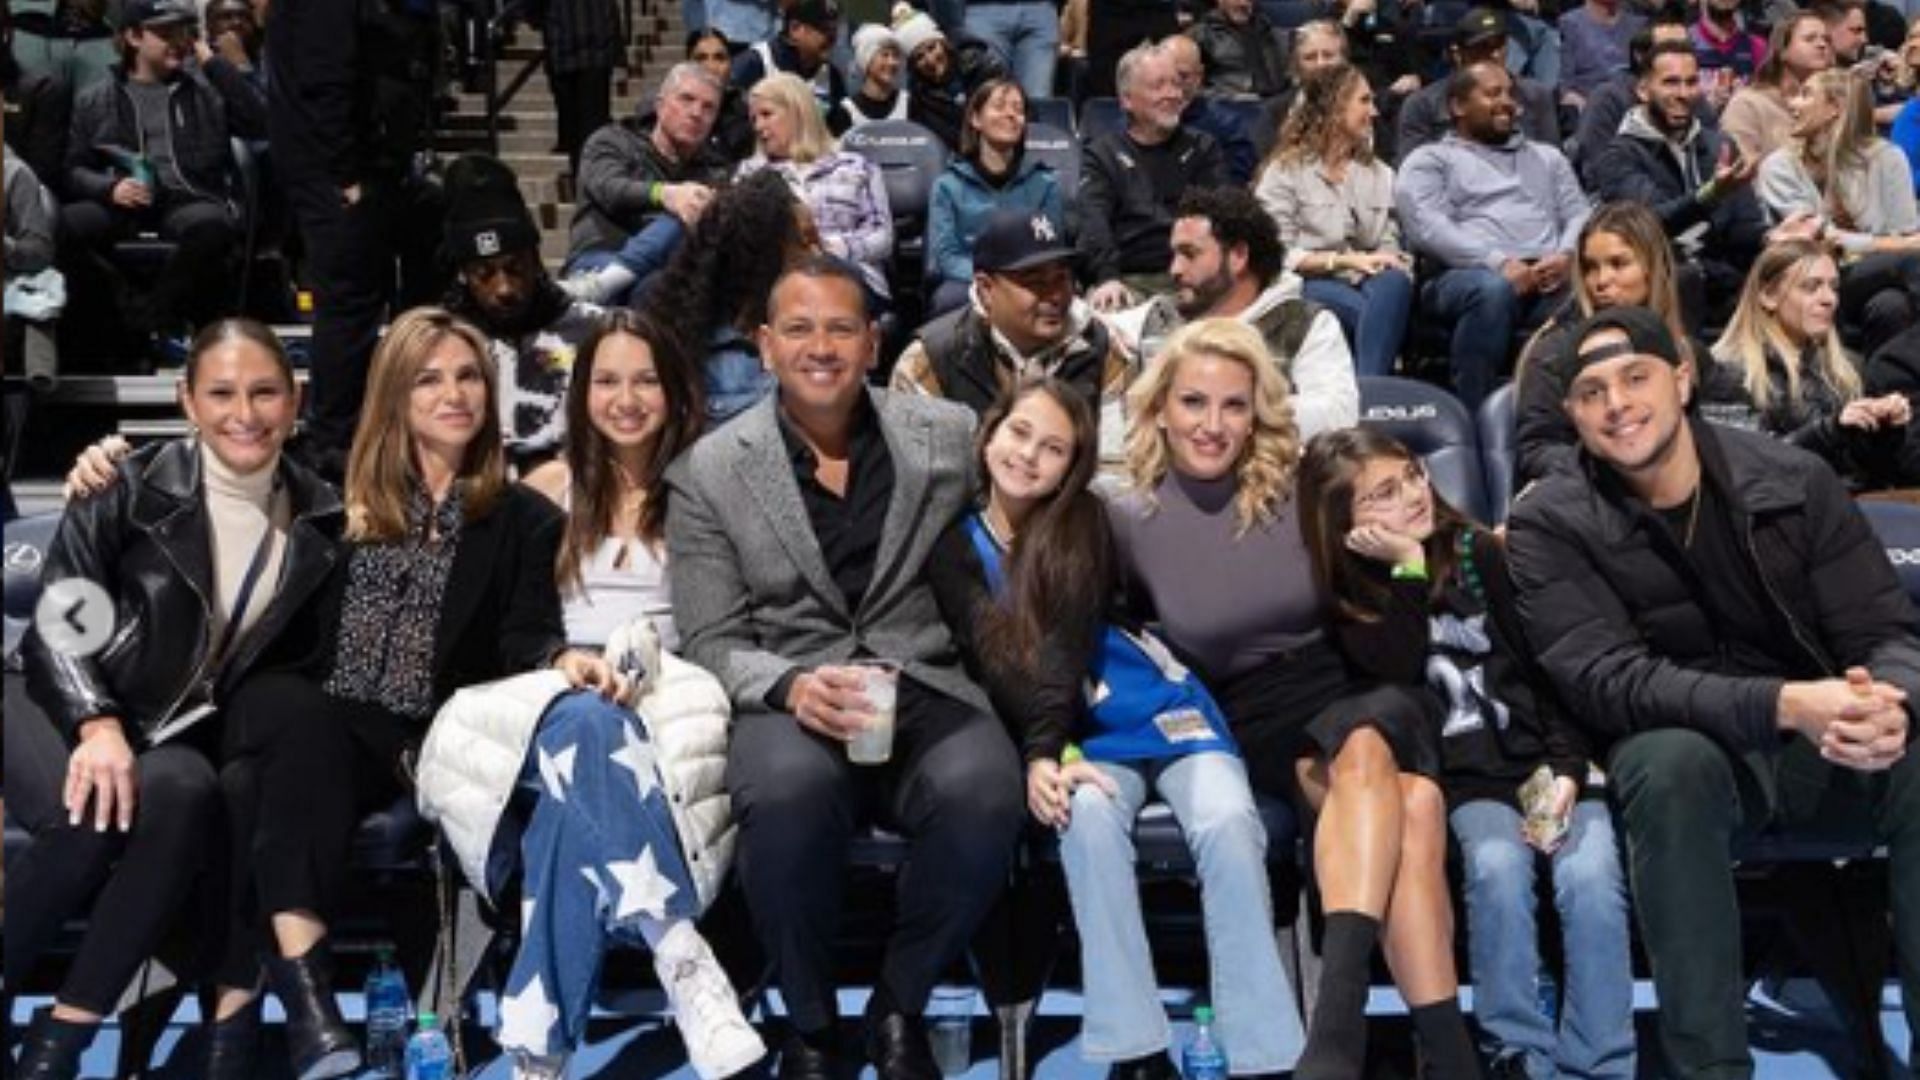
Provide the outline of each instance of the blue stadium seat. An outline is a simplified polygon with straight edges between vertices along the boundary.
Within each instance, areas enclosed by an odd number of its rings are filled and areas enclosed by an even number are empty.
[[[1124,130],[1126,123],[1125,116],[1117,99],[1101,97],[1087,100],[1081,110],[1078,132],[1083,142],[1090,144],[1102,135]]]
[[[1920,504],[1874,499],[1863,499],[1857,503],[1884,546],[1888,557],[1908,594],[1920,612]]]
[[[1056,175],[1068,219],[1064,224],[1071,235],[1077,234],[1077,200],[1083,168],[1082,150],[1079,142],[1065,129],[1049,123],[1034,122],[1028,125],[1024,152],[1037,162],[1049,166]]]
[[[4,550],[4,653],[8,671],[17,670],[17,652],[22,636],[30,624],[40,593],[40,573],[46,550],[58,527],[62,514],[44,513],[15,519],[6,524]]]
[[[883,120],[864,124],[847,132],[841,141],[842,148],[860,154],[880,167],[885,182],[896,238],[890,276],[897,287],[902,284],[903,271],[917,284],[925,256],[925,231],[932,186],[948,163],[948,148],[931,130],[907,120]]]
[[[1027,101],[1027,118],[1030,124],[1047,124],[1069,133],[1075,131],[1076,121],[1072,102],[1064,98],[1038,98]]]
[[[1436,489],[1453,505],[1479,521],[1489,518],[1485,481],[1473,419],[1461,403],[1445,391],[1425,382],[1389,376],[1359,377],[1360,424],[1387,433],[1404,444],[1425,463]]]
[[[1516,384],[1510,380],[1483,401],[1476,418],[1477,433],[1485,480],[1488,512],[1487,524],[1496,525],[1504,523],[1511,503],[1516,467],[1517,448],[1515,438],[1516,414]]]

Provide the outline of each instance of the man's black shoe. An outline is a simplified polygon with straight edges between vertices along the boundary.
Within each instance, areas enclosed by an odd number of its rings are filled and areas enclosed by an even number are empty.
[[[877,1018],[868,1017],[865,1044],[867,1060],[875,1067],[880,1080],[940,1080],[942,1075],[935,1061],[923,1019],[894,1012]]]
[[[779,1080],[836,1080],[836,1065],[834,1057],[828,1050],[812,1045],[797,1032],[789,1034],[783,1046],[777,1075]]]

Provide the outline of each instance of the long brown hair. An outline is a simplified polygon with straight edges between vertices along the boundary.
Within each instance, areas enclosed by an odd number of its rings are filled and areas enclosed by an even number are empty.
[[[1826,23],[1819,14],[1811,10],[1803,9],[1791,13],[1775,24],[1770,35],[1766,58],[1755,71],[1753,80],[1754,84],[1779,90],[1786,72],[1785,54],[1800,24],[1810,21],[1819,22],[1824,29]]]
[[[1094,413],[1084,396],[1064,381],[1050,377],[1026,378],[999,397],[984,415],[976,439],[975,457],[982,476],[990,476],[985,459],[987,444],[1020,402],[1036,394],[1045,396],[1067,413],[1073,432],[1072,458],[1057,490],[1032,510],[1016,536],[1004,564],[1005,592],[980,613],[978,635],[982,659],[1000,671],[1033,674],[1042,660],[1039,645],[1044,638],[1064,628],[1068,635],[1091,635],[1103,615],[1115,575],[1110,530],[1103,503],[1089,488],[1098,466],[1098,444]]]
[[[662,478],[668,465],[701,435],[705,419],[704,390],[700,374],[679,343],[679,336],[666,331],[649,315],[616,308],[601,317],[581,347],[572,370],[565,406],[568,435],[564,453],[570,485],[566,524],[557,566],[557,577],[563,588],[578,587],[583,563],[615,530],[621,480],[610,441],[592,424],[588,404],[595,365],[604,344],[619,336],[633,337],[648,349],[667,406],[663,424],[648,449],[637,481],[644,495],[633,525],[641,541],[655,545],[664,533],[668,489]]]
[[[507,472],[499,412],[497,371],[487,338],[475,326],[438,307],[422,307],[406,312],[393,322],[373,354],[357,432],[350,453],[344,489],[348,516],[345,538],[355,542],[393,542],[406,538],[410,487],[421,479],[408,417],[414,382],[436,348],[450,336],[461,341],[475,353],[486,389],[480,429],[466,450],[456,480],[462,493],[463,518],[470,523],[488,515],[506,490]]]
[[[1296,165],[1324,159],[1333,138],[1342,111],[1357,87],[1368,85],[1365,73],[1344,62],[1312,74],[1302,83],[1297,97],[1282,123],[1277,141],[1260,171],[1273,164]],[[1373,160],[1372,139],[1365,139],[1352,148],[1351,161],[1368,166]]]
[[[1017,81],[1007,78],[992,78],[983,82],[972,91],[966,102],[959,138],[959,152],[961,157],[978,165],[983,138],[974,124],[999,92],[1009,90],[1020,97],[1024,117],[1029,107],[1024,90]],[[1016,169],[1024,150],[1024,139],[1013,148],[1011,160]],[[1023,133],[1031,121],[1030,117],[1023,122]]]
[[[1827,128],[1806,139],[1793,140],[1803,161],[1816,176],[1825,201],[1827,215],[1843,228],[1854,228],[1866,207],[1865,174],[1871,150],[1880,139],[1873,115],[1873,99],[1869,77],[1838,68],[1817,73],[1806,82],[1805,90],[1823,98],[1836,108],[1836,116]]]
[[[1677,273],[1672,245],[1658,216],[1644,203],[1637,201],[1620,201],[1603,204],[1591,214],[1579,234],[1570,271],[1575,307],[1552,319],[1533,334],[1523,348],[1516,367],[1515,382],[1528,377],[1541,358],[1539,344],[1549,336],[1585,319],[1597,312],[1583,257],[1589,240],[1597,234],[1608,234],[1627,244],[1645,271],[1649,291],[1644,305],[1661,317],[1682,353],[1682,359],[1693,360],[1693,349],[1683,316],[1677,288]]]
[[[1302,532],[1310,551],[1315,581],[1323,601],[1332,605],[1339,618],[1368,623],[1384,615],[1392,593],[1366,559],[1349,552],[1345,539],[1354,526],[1352,509],[1355,481],[1367,463],[1382,458],[1408,464],[1418,460],[1403,443],[1377,430],[1355,427],[1321,433],[1309,441],[1300,465],[1300,506]],[[1433,600],[1443,592],[1458,561],[1458,537],[1462,531],[1478,527],[1430,487],[1435,528],[1424,544]]]

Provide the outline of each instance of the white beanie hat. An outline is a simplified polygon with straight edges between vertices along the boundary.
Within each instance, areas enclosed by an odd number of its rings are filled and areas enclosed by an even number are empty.
[[[910,58],[921,45],[936,39],[944,41],[945,36],[930,16],[914,8],[906,0],[902,0],[893,7],[893,31],[906,57]]]
[[[866,72],[875,56],[884,48],[891,47],[900,51],[900,41],[886,24],[870,23],[862,26],[852,36],[852,46],[854,54],[854,70],[862,75]],[[906,55],[902,49],[902,60]]]

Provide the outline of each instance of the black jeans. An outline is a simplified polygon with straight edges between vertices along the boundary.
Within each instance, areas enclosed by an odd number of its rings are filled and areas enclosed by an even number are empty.
[[[239,239],[238,224],[225,205],[208,199],[167,204],[156,210],[138,213],[96,202],[72,202],[61,209],[61,227],[67,243],[107,258],[114,243],[134,237],[143,229],[155,230],[161,239],[174,244],[176,248],[154,281],[144,310],[125,313],[136,331],[171,330],[183,319],[197,326],[229,312],[234,282],[228,265]]]
[[[34,835],[29,848],[8,866],[5,964],[8,986],[18,986],[63,925],[94,897],[88,931],[58,993],[58,1001],[101,1015],[110,1015],[129,981],[189,910],[187,902],[197,886],[221,880],[227,863],[215,728],[210,722],[137,756],[136,808],[131,832],[95,831],[90,807],[79,825],[71,824],[61,801],[71,744],[36,708],[18,708],[10,700],[5,726],[7,813]],[[223,949],[224,918],[217,917],[219,886],[211,885],[214,903],[192,905],[197,942],[208,962]]]
[[[272,947],[269,918],[276,913],[308,910],[325,918],[337,908],[349,885],[352,836],[360,817],[391,804],[403,791],[397,765],[401,750],[416,740],[424,728],[381,708],[331,697],[306,675],[266,672],[248,680],[225,707],[227,768],[220,781],[235,854],[228,891],[231,919],[220,975],[229,984],[250,985],[260,955]]]
[[[591,68],[585,70],[562,72],[549,71],[549,80],[555,104],[559,147],[568,159],[570,172],[578,182],[581,151],[588,137],[611,121],[611,84],[612,72],[610,68]]]
[[[326,176],[288,176],[285,191],[306,247],[308,279],[314,294],[314,321],[310,347],[309,434],[316,448],[344,456],[351,443],[365,389],[368,368],[395,285],[394,207],[397,189],[389,181],[365,181],[359,202],[348,208],[338,187]]]
[[[1888,772],[1863,774],[1826,763],[1812,744],[1797,736],[1783,752],[1735,758],[1698,731],[1667,729],[1631,736],[1610,754],[1611,790],[1623,820],[1635,908],[1661,1005],[1660,1031],[1663,1054],[1676,1074],[1688,1077],[1749,1077],[1753,1072],[1744,1017],[1740,921],[1730,855],[1737,838],[1773,829],[1826,838],[1870,838],[1889,847],[1893,923],[1906,1018],[1910,1029],[1920,1031],[1920,755],[1911,752]]]
[[[907,836],[912,848],[897,885],[897,912],[876,988],[897,1011],[919,1016],[943,969],[966,949],[974,930],[1000,893],[1025,810],[1021,765],[1009,736],[995,717],[903,680],[892,761],[880,767],[850,764],[845,747],[809,732],[788,714],[749,714],[736,719],[726,780],[739,826],[737,864],[758,938],[776,966],[778,984],[794,1024],[800,1031],[819,1032],[836,1020],[832,947],[840,918],[848,846],[856,828],[875,820]]]

